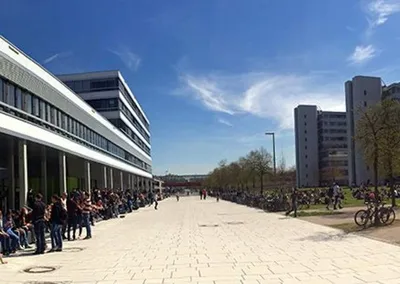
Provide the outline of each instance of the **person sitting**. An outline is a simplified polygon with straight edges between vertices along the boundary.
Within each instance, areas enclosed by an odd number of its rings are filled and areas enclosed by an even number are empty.
[[[2,253],[7,256],[11,253],[10,242],[10,236],[4,231],[3,224],[3,215],[1,209],[0,211],[0,240],[2,248]]]
[[[12,216],[12,212],[11,210],[7,213],[4,225],[4,230],[10,238],[10,248],[13,253],[17,250],[21,250],[23,249],[21,245],[19,233],[20,232],[16,229],[15,224]]]

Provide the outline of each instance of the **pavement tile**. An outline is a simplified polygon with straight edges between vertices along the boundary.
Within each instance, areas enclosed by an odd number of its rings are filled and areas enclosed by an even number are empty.
[[[28,257],[14,257],[6,259],[10,264],[0,266],[0,274],[4,283],[21,284],[30,281],[68,281],[79,284],[170,284],[174,283],[213,284],[223,283],[258,284],[316,283],[343,284],[400,284],[400,247],[354,235],[347,235],[334,229],[291,218],[283,218],[278,214],[270,214],[251,208],[222,201],[217,204],[213,198],[201,201],[197,197],[182,197],[179,203],[171,199],[160,202],[159,211],[149,208],[142,209],[121,219],[101,222],[93,228],[94,238],[89,241],[65,242],[65,248],[83,248],[81,252],[69,252]],[[40,275],[21,273],[23,269],[39,264],[46,267],[55,265],[57,269],[53,272]],[[220,227],[202,228],[198,224],[218,224]],[[239,225],[230,225],[226,222],[244,222]],[[124,230],[124,234],[115,235],[121,228]],[[377,251],[364,249],[378,247]]]

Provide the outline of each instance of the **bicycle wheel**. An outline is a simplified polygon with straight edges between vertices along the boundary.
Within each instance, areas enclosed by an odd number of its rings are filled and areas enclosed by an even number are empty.
[[[390,208],[381,208],[379,213],[380,215],[380,219],[383,224],[387,225],[391,225],[394,221],[396,217],[396,216],[395,212],[393,208],[389,207]]]
[[[360,210],[355,213],[354,220],[357,225],[361,227],[362,226],[366,226],[366,225],[368,222],[369,218],[369,214],[367,210],[361,209],[363,210]]]

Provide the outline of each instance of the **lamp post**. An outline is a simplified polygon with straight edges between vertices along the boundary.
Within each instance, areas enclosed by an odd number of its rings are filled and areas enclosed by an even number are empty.
[[[265,135],[272,136],[273,148],[273,156],[274,172],[275,177],[276,175],[276,159],[275,142],[275,133],[273,132],[266,132]]]

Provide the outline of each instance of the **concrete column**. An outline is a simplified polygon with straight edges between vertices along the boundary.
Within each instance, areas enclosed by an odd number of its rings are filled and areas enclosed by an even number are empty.
[[[9,183],[8,184],[8,209],[15,209],[15,201],[16,203],[15,196],[16,185],[15,176],[15,157],[14,144],[14,140],[12,137],[9,141],[9,147],[8,164],[7,168],[8,178]]]
[[[130,191],[132,191],[132,183],[131,174],[130,173],[126,174],[128,175],[127,178],[127,182],[128,182],[127,186]]]
[[[64,152],[59,152],[59,175],[60,189],[59,193],[60,195],[65,192],[66,194],[67,190],[67,182],[66,171],[67,167],[66,162],[66,156]]]
[[[43,196],[43,199],[46,203],[48,199],[48,190],[47,171],[47,153],[46,146],[42,146],[41,149],[41,178],[40,180],[41,192]]]
[[[90,162],[86,161],[84,161],[84,170],[85,178],[84,176],[85,184],[86,192],[91,193],[91,166]]]
[[[26,140],[18,140],[19,164],[19,208],[21,208],[27,204],[28,190],[28,161],[27,144]]]
[[[110,176],[109,185],[110,189],[114,190],[112,189],[114,189],[113,178],[113,170],[111,167],[109,170]]]
[[[123,173],[124,172],[120,171],[120,190],[124,191],[124,186]]]
[[[102,174],[103,178],[102,176],[103,180],[102,187],[104,188],[108,188],[107,179],[108,181],[107,176],[107,167],[105,166],[102,167],[102,172],[103,172]]]

